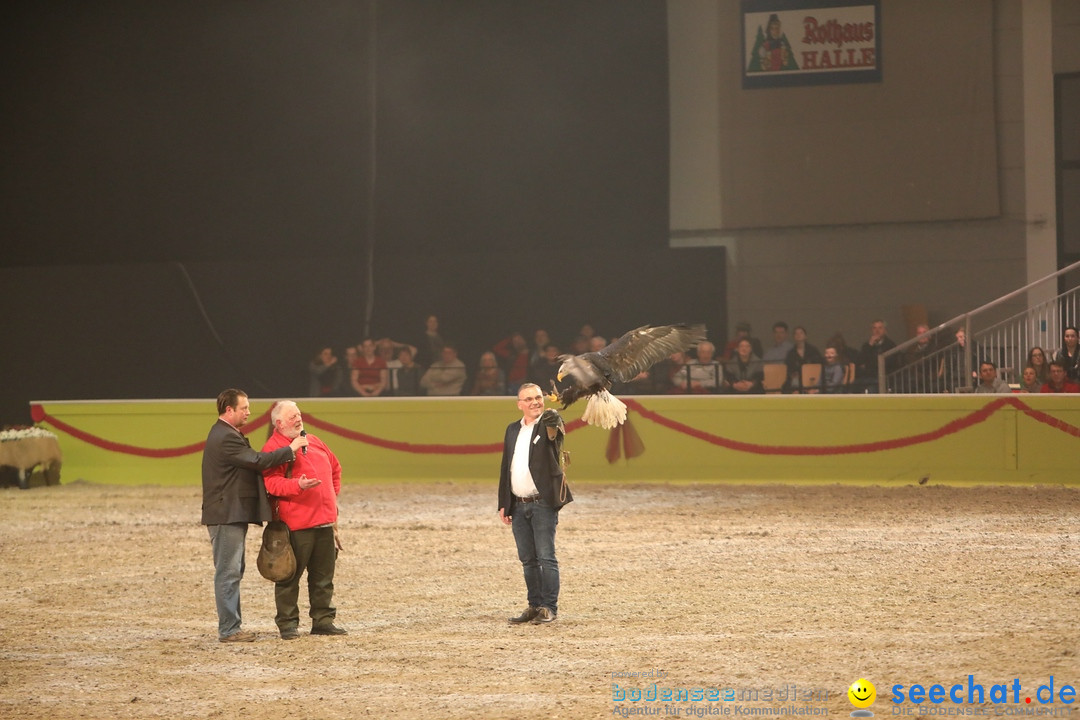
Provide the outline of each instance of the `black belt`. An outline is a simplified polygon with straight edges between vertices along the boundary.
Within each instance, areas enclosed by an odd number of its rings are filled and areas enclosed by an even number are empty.
[[[536,502],[540,500],[539,494],[526,497],[515,496],[518,501],[524,503],[531,503]]]

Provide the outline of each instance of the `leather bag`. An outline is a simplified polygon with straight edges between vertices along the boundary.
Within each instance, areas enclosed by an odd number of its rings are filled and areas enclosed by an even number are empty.
[[[264,578],[276,582],[284,582],[292,578],[296,570],[296,559],[291,545],[289,528],[282,520],[269,521],[263,531],[262,544],[257,560],[257,566],[260,573]]]

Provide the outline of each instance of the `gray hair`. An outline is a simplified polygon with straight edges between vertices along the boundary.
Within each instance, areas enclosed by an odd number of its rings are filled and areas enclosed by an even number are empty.
[[[297,408],[295,401],[285,400],[277,402],[272,409],[270,415],[271,423],[276,426],[277,421],[286,408],[289,407]]]

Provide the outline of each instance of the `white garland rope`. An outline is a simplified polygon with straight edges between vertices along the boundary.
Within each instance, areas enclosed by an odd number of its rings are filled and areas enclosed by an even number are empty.
[[[35,427],[28,427],[24,428],[16,428],[0,430],[0,442],[28,439],[29,438],[57,438],[55,434],[43,428]]]

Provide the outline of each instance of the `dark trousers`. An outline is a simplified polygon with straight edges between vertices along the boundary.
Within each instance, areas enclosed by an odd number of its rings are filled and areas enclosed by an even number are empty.
[[[307,571],[310,612],[313,628],[332,624],[336,616],[336,608],[332,605],[333,583],[337,552],[334,541],[333,527],[322,527],[290,532],[290,540],[296,559],[296,573],[289,581],[275,583],[276,623],[279,630],[296,629],[299,622],[298,602],[300,577]]]

